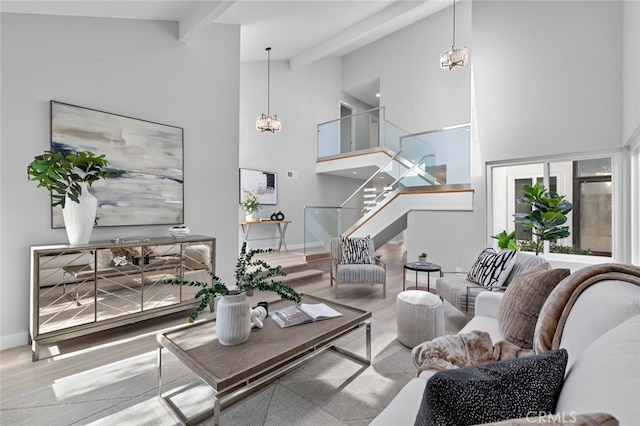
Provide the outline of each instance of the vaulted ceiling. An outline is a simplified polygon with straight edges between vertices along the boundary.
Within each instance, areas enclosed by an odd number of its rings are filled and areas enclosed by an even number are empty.
[[[224,24],[239,24],[241,28],[241,61],[265,60],[265,47],[272,47],[272,60],[289,60],[292,69],[302,67],[327,56],[341,56],[428,16],[452,4],[452,0],[286,0],[279,1],[261,0],[201,0],[197,1],[181,0],[166,1],[142,0],[134,1],[106,0],[45,1],[1,0],[0,7],[1,12],[154,20],[168,20],[179,22],[179,39],[186,43],[196,37],[211,23]]]

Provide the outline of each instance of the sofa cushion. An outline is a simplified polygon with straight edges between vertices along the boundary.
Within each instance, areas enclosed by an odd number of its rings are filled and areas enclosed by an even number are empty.
[[[562,386],[567,359],[567,352],[563,348],[538,355],[497,362],[477,367],[468,367],[442,371],[432,376],[427,382],[420,408],[416,417],[416,425],[444,426],[449,425],[472,425],[521,417],[525,417],[532,412],[554,412],[557,398]]]
[[[467,274],[467,279],[488,288],[494,288],[502,286],[514,265],[516,252],[512,250],[504,250],[498,253],[491,247],[488,247],[481,252],[476,261]]]
[[[575,412],[580,413],[596,411],[610,413],[618,419],[621,425],[637,425],[640,418],[640,371],[637,364],[640,359],[640,315],[636,315],[605,333],[581,352],[572,365],[568,368],[563,389],[557,403],[557,412]]]
[[[374,262],[373,242],[369,236],[365,237],[355,237],[353,238],[341,236],[342,254],[342,264],[373,264]]]
[[[498,309],[497,320],[504,338],[508,341],[523,348],[532,349],[535,328],[540,311],[549,294],[561,280],[570,275],[570,269],[547,269],[547,265],[543,264],[535,267],[517,276],[507,288]]]

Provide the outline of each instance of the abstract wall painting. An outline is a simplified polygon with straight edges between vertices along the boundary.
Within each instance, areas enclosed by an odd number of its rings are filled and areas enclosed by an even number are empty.
[[[72,153],[84,150],[90,151],[97,155],[105,154],[111,168],[119,171],[114,178],[96,181],[89,190],[98,199],[97,226],[115,226],[180,224],[184,222],[184,192],[183,129],[181,128],[63,103],[51,100],[51,146],[53,151]],[[52,210],[52,228],[64,228],[61,208],[55,206]]]

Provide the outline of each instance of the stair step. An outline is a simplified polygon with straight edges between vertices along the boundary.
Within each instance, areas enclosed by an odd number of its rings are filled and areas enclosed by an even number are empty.
[[[286,276],[282,277],[281,281],[287,284],[291,285],[292,283],[304,280],[319,279],[323,277],[323,272],[319,270],[313,269],[307,269],[303,270],[297,271],[289,273],[288,271]]]

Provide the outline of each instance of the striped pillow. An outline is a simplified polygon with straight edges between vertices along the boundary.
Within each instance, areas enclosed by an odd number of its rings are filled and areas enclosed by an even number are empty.
[[[515,260],[516,251],[510,250],[504,250],[498,253],[493,248],[489,246],[481,252],[479,256],[467,275],[468,280],[476,283],[488,288],[497,287],[501,287],[504,283],[513,267]]]
[[[374,264],[373,242],[369,236],[360,238],[352,238],[341,236],[342,248],[342,264]]]

